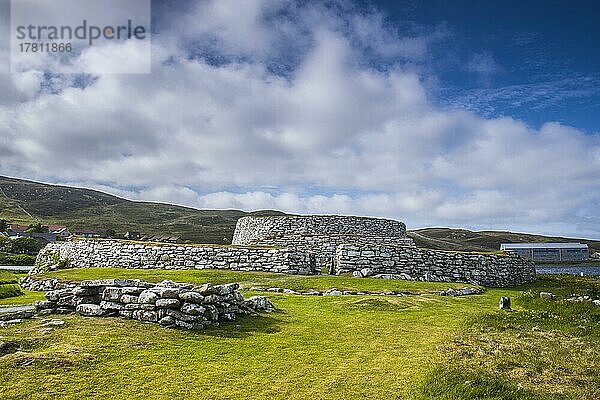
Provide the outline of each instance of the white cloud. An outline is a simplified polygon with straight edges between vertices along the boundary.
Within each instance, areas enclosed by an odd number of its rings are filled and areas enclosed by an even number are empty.
[[[477,53],[472,56],[466,65],[466,70],[477,74],[480,79],[485,83],[489,83],[493,76],[503,71],[503,68],[495,59],[490,53]]]
[[[149,41],[129,40],[122,42],[110,43],[100,46],[85,48],[82,53],[77,59],[73,68],[74,71],[82,71],[89,74],[103,74],[107,73],[118,74],[147,74],[151,72],[151,45]]]
[[[37,71],[0,78],[0,85],[20,86],[26,101],[0,106],[0,172],[27,178],[84,184],[133,199],[162,201],[204,208],[276,209],[302,213],[342,213],[394,217],[415,225],[443,225],[545,231],[600,236],[595,220],[600,193],[600,138],[553,122],[537,130],[513,118],[486,119],[470,112],[437,108],[428,100],[422,71],[405,68],[405,58],[425,56],[428,40],[419,38],[419,50],[391,49],[390,32],[381,18],[354,14],[340,15],[319,6],[298,7],[294,2],[244,2],[245,12],[232,15],[221,2],[204,2],[192,11],[186,10],[185,19],[198,22],[190,27],[173,27],[154,38],[152,75],[103,75],[83,89],[66,80],[58,93],[35,92]],[[184,44],[194,40],[213,38],[228,57],[224,63],[190,56]],[[292,37],[298,60],[288,74],[273,73],[269,60],[279,59],[282,42]],[[369,68],[366,54],[396,54],[402,60],[384,71]],[[357,38],[371,38],[372,49],[366,49]]]

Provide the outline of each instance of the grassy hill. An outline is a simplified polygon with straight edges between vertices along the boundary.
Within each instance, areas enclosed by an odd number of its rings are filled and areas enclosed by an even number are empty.
[[[538,242],[579,242],[588,244],[591,251],[600,252],[600,241],[593,240],[559,237],[552,237],[539,235],[498,231],[472,231],[461,229],[437,228],[427,228],[409,231],[408,234],[416,243],[420,247],[426,247],[436,249],[462,251],[492,251],[499,250],[501,243]]]
[[[27,223],[38,222],[67,225],[71,230],[88,229],[101,230],[112,229],[122,233],[129,230],[150,234],[173,235],[198,243],[230,243],[237,219],[247,215],[284,215],[276,211],[260,211],[249,213],[238,210],[201,210],[168,204],[131,201],[93,190],[46,184],[0,176],[0,219],[5,219],[15,223]],[[498,251],[501,242],[554,242],[577,241],[587,243],[592,251],[600,251],[600,241],[566,238],[507,232],[485,231],[476,232],[460,229],[438,228],[428,228],[409,231],[408,235],[414,239],[418,246],[436,249],[464,251]]]
[[[275,211],[260,211],[252,214],[237,210],[199,210],[191,208],[160,203],[138,202],[128,200],[93,190],[45,184],[0,176],[0,218],[16,223],[28,223],[37,222],[67,225],[70,230],[89,229],[100,230],[113,229],[118,232],[139,231],[145,234],[175,235],[199,243],[230,243],[237,219],[243,216],[256,214],[267,215],[283,214]]]

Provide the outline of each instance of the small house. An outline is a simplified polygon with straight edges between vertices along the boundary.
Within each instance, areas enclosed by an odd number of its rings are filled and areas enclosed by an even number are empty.
[[[28,225],[16,224],[9,224],[8,232],[9,232],[13,235],[17,235],[24,232],[29,229],[29,226]]]
[[[66,226],[58,225],[43,225],[43,227],[47,228],[49,233],[55,234],[63,238],[67,238],[72,236],[71,232],[69,230]]]

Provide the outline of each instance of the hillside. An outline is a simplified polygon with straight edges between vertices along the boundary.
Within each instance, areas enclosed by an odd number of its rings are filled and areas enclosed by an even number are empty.
[[[113,229],[121,233],[130,230],[150,234],[178,236],[196,243],[230,243],[237,219],[246,215],[276,215],[284,213],[273,211],[259,211],[252,213],[236,210],[198,210],[193,208],[157,203],[131,201],[93,190],[46,184],[0,176],[0,219],[4,219],[17,223],[28,223],[37,222],[66,225],[72,230],[89,229],[100,230]],[[496,251],[502,242],[554,242],[577,241],[587,243],[592,251],[600,251],[600,241],[566,238],[507,232],[485,231],[476,232],[460,229],[438,228],[428,228],[409,231],[408,235],[415,240],[418,246],[438,249],[464,251]]]
[[[67,225],[71,231],[83,229],[103,230],[113,229],[118,232],[139,231],[145,234],[174,235],[198,243],[230,243],[237,219],[245,215],[258,214],[273,215],[282,213],[274,211],[263,211],[250,214],[239,210],[199,210],[191,208],[160,203],[138,202],[131,201],[93,190],[45,184],[0,176],[0,219],[4,219],[17,223],[28,223],[37,222]]]
[[[538,242],[579,242],[588,244],[591,251],[600,252],[600,241],[582,239],[559,237],[552,237],[539,235],[498,231],[472,231],[461,229],[439,228],[426,228],[409,231],[408,235],[415,241],[418,246],[444,250],[467,251],[494,251],[499,250],[501,243]]]

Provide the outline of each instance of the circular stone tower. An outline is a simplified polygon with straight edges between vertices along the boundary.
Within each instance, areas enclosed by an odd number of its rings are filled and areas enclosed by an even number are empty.
[[[266,240],[270,241],[276,238],[303,236],[337,236],[341,235],[348,236],[373,237],[406,238],[406,227],[404,223],[394,220],[376,218],[345,216],[330,216],[313,215],[309,216],[250,216],[240,218],[237,222],[232,244],[237,245],[258,244]]]
[[[237,245],[267,245],[293,247],[304,250],[311,254],[314,260],[314,267],[317,269],[333,265],[333,260],[337,247],[342,244],[355,243],[365,243],[392,244],[408,246],[414,245],[413,240],[406,237],[406,227],[404,223],[394,220],[375,218],[347,216],[330,216],[313,215],[309,216],[252,216],[240,218],[237,223],[232,244]]]

